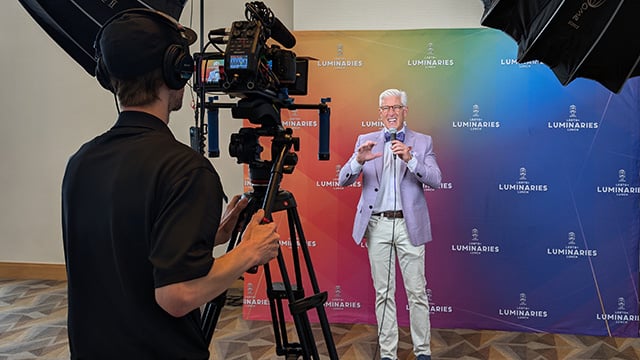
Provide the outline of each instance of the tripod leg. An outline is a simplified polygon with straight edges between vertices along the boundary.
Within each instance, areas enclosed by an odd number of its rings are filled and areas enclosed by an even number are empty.
[[[309,310],[316,308],[329,354],[331,360],[338,359],[335,347],[324,307],[327,297],[327,292],[320,292],[307,245],[293,195],[287,191],[281,190],[272,199],[272,212],[287,210],[287,216],[296,284],[292,284],[286,267],[281,248],[278,253],[277,260],[283,282],[273,284],[269,264],[264,265],[265,278],[276,342],[276,354],[292,360],[301,356],[306,360],[319,360],[320,358],[308,314]],[[211,342],[214,330],[226,297],[226,292],[205,306],[202,328],[207,340]],[[289,310],[294,322],[300,344],[289,343],[282,303],[283,299],[288,301]],[[245,210],[248,217],[252,216],[260,207],[261,197],[265,198],[264,191],[244,194],[250,197],[250,202]],[[301,263],[299,257],[300,251],[304,258],[313,291],[311,296],[305,297],[302,281]],[[244,231],[244,225],[242,231],[234,232],[228,251],[232,249]]]
[[[289,312],[291,313],[298,336],[299,343],[299,348],[296,348],[296,344],[286,344],[288,349],[289,353],[301,353],[304,359],[319,359],[319,356],[315,342],[312,335],[312,331],[306,311],[298,312]],[[289,302],[289,307],[291,310],[291,305],[304,296],[304,291],[299,283],[296,288],[291,283],[288,276],[286,266],[284,259],[280,253],[278,257],[278,264],[280,269],[287,301]]]
[[[205,305],[202,316],[202,323],[201,327],[207,343],[211,343],[214,331],[218,321],[221,312],[226,300],[226,291],[220,295],[216,298]]]
[[[309,302],[314,304],[307,305],[316,308],[321,326],[327,349],[330,359],[338,359],[337,353],[324,306],[326,299],[326,292],[320,292],[320,291],[310,255],[307,242],[303,231],[301,221],[298,213],[295,207],[288,210],[291,226],[296,229],[298,235],[301,251],[303,255],[314,294],[315,295],[309,298]],[[292,247],[292,249],[297,250],[297,248]]]
[[[322,325],[326,345],[331,359],[338,359],[324,308],[327,297],[327,292],[320,292],[312,266],[307,244],[305,239],[293,196],[285,191],[281,191],[277,199],[276,204],[287,204],[277,208],[277,211],[286,209],[288,221],[295,278],[295,284],[292,285],[281,250],[277,258],[282,279],[282,283],[273,284],[268,266],[265,267],[267,286],[270,302],[273,308],[275,302],[279,305],[283,298],[289,302],[289,309],[293,319],[300,343],[297,349],[294,344],[290,344],[285,341],[283,351],[277,355],[292,356],[297,353],[305,359],[319,359],[319,354],[308,314],[309,310],[316,308]],[[304,257],[307,268],[314,292],[311,296],[305,297],[302,281],[302,274],[300,256],[300,251]],[[275,329],[276,333],[280,331],[287,332],[282,322],[279,329]],[[273,315],[274,327],[278,327],[277,320]],[[298,250],[298,241],[301,246]]]
[[[204,307],[201,319],[201,328],[205,337],[205,340],[210,344],[221,312],[225,304],[227,296],[227,291],[224,291],[221,295],[210,301]],[[236,245],[239,242],[248,222],[246,220],[258,210],[259,204],[253,200],[251,193],[247,193],[244,195],[250,198],[247,206],[239,217],[230,238],[227,248],[227,252],[231,251]],[[243,222],[242,226],[239,225]]]
[[[293,356],[297,357],[302,355],[305,359],[309,359],[309,354],[307,349],[304,344],[290,343],[288,339],[287,330],[282,303],[284,299],[290,301],[290,297],[294,296],[295,290],[288,280],[288,278],[284,278],[282,283],[273,283],[269,264],[265,264],[264,267],[267,293],[270,303],[272,322],[276,339],[276,351],[277,355],[283,355],[287,358]],[[279,250],[278,258],[278,262],[281,270],[284,263],[281,252]],[[299,329],[297,320],[294,316],[294,320],[297,329]]]

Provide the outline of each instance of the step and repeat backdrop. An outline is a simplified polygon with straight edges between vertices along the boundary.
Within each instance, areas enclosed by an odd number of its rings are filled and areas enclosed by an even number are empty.
[[[366,249],[355,244],[350,235],[361,182],[349,187],[338,187],[338,173],[353,152],[357,135],[382,128],[378,117],[378,94],[387,87],[408,91],[408,127],[431,135],[443,177],[442,187],[423,191],[430,208],[434,240],[426,246],[426,267],[433,328],[463,328],[638,337],[638,330],[640,95],[640,82],[631,79],[619,94],[613,94],[593,81],[581,79],[564,88],[545,64],[535,62],[520,64],[515,61],[517,46],[507,35],[492,29],[429,30],[296,32],[296,55],[316,58],[309,63],[309,95],[295,98],[296,104],[318,104],[321,98],[331,98],[330,161],[318,161],[319,121],[317,110],[282,110],[282,123],[300,138],[299,161],[293,173],[285,175],[280,188],[292,191],[320,289],[329,293],[325,307],[330,323],[375,323],[374,296]],[[270,320],[270,306],[265,289],[265,274],[262,268],[257,274],[245,276],[244,317],[253,320]],[[292,241],[285,211],[274,213],[282,238],[282,249],[291,278],[295,269],[290,257]],[[400,325],[407,326],[409,314],[401,279],[398,271],[398,304]],[[271,265],[272,281],[282,281],[276,262]],[[313,290],[307,279],[302,283],[308,296]],[[303,261],[301,268],[305,280],[308,272]],[[310,317],[317,322],[317,314],[311,309]],[[248,172],[244,183],[251,190]],[[268,147],[262,156],[269,158]]]

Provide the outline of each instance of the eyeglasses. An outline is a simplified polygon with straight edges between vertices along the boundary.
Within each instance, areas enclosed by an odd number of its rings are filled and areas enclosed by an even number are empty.
[[[384,112],[389,112],[392,108],[394,112],[396,112],[401,110],[406,106],[402,105],[395,105],[391,106],[380,106],[379,109]]]

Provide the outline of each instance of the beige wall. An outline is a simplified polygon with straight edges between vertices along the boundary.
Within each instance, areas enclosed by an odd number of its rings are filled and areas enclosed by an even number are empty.
[[[0,129],[0,262],[17,262],[60,264],[64,262],[60,223],[60,185],[67,159],[81,144],[107,129],[114,123],[116,112],[113,97],[97,85],[96,81],[69,57],[30,17],[17,1],[7,1],[0,15],[0,42],[3,48],[0,63],[2,85]],[[328,0],[322,1],[300,0],[272,0],[265,2],[290,29],[305,30],[442,28],[447,27],[478,27],[482,11],[481,0],[408,0],[392,2],[373,0]],[[230,134],[237,131],[242,125],[241,120],[233,119],[222,111],[220,123],[220,145],[222,157],[211,161],[221,174],[226,191],[230,195],[242,192],[242,167],[228,156],[227,147]],[[244,1],[214,2],[205,4],[205,29],[227,27],[235,20],[242,20],[244,16]],[[190,108],[191,97],[186,95],[184,108],[173,116],[170,125],[175,135],[183,142],[188,143],[188,129],[194,122],[194,116]],[[198,17],[200,1],[189,1],[183,13],[181,23],[190,24],[198,32],[199,18],[189,19],[191,13]]]

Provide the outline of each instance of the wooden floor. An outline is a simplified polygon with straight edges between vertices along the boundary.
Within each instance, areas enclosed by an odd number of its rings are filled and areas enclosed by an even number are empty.
[[[432,334],[433,359],[549,360],[566,359],[630,359],[640,359],[640,338],[618,338],[477,330],[451,329],[433,329]],[[69,359],[66,329],[66,282],[49,280],[0,280],[0,360],[47,359]],[[211,346],[211,359],[222,360],[285,359],[275,354],[273,327],[270,322],[244,321],[241,315],[241,289],[229,291],[229,299],[219,319]],[[378,359],[376,341],[376,330],[374,326],[360,325],[331,324],[331,331],[338,357],[345,360]],[[404,360],[414,359],[411,349],[410,336],[407,328],[401,328],[399,359]],[[322,359],[330,359],[319,326],[314,326],[314,336]],[[291,329],[289,333],[290,341],[296,340],[295,330]]]

